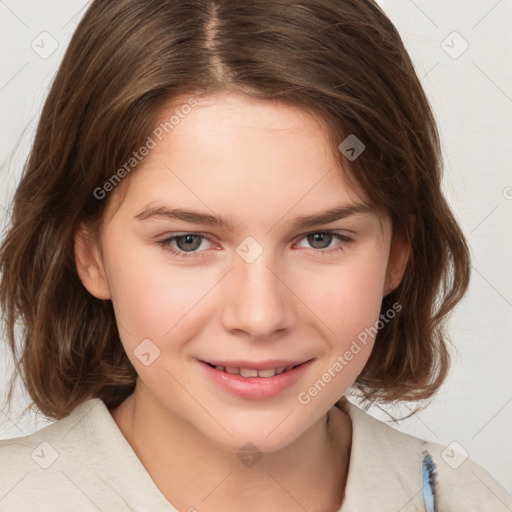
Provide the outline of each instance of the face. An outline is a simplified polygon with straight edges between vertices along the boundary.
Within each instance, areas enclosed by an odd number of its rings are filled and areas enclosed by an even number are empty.
[[[373,338],[367,334],[364,344],[360,335],[378,322],[382,297],[389,292],[391,270],[395,271],[389,220],[364,207],[362,191],[351,189],[345,182],[319,123],[303,111],[284,105],[231,94],[198,98],[198,104],[152,148],[127,181],[113,191],[101,235],[102,253],[77,249],[77,266],[84,285],[97,297],[112,300],[124,349],[138,373],[141,392],[152,398],[170,419],[181,420],[217,444],[235,450],[251,441],[262,451],[273,451],[289,444],[322,419],[360,374],[371,352]],[[168,120],[177,105],[162,113],[162,121]]]

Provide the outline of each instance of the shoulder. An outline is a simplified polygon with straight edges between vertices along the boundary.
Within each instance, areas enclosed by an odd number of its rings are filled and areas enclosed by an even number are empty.
[[[81,413],[87,413],[90,409],[90,400],[76,408],[70,415],[47,426],[29,435],[10,439],[0,440],[0,471],[4,472],[22,471],[29,472],[43,468],[48,469],[61,459],[61,455],[65,455],[65,458],[73,457],[77,460],[81,460],[84,453],[81,443],[76,442],[81,433],[79,429]],[[0,482],[4,481],[3,477]]]
[[[368,492],[383,496],[390,494],[396,497],[396,503],[403,512],[407,510],[424,509],[422,464],[426,453],[430,454],[435,465],[436,495],[440,510],[454,510],[499,512],[512,510],[512,498],[505,490],[485,469],[462,454],[457,453],[452,447],[426,441],[401,432],[371,416],[355,405],[347,401],[339,406],[349,414],[352,421],[353,437],[347,492],[351,483],[353,493],[367,490],[358,473],[366,469],[380,481],[368,484]],[[411,499],[407,506],[405,499]],[[355,475],[349,475],[352,469]]]
[[[0,510],[8,512],[23,510],[63,510],[70,509],[78,511],[98,510],[95,503],[104,499],[104,483],[98,478],[90,461],[87,446],[87,432],[84,426],[94,413],[101,414],[105,406],[99,399],[90,399],[78,406],[70,415],[27,436],[0,441]],[[118,503],[110,502],[111,510],[129,510],[120,507]]]
[[[452,445],[444,446],[437,443],[428,442],[423,444],[431,455],[436,464],[436,469],[441,509],[452,510],[456,508],[466,510],[474,510],[494,512],[512,510],[512,498],[498,482],[480,465],[468,458],[467,453],[458,452]]]

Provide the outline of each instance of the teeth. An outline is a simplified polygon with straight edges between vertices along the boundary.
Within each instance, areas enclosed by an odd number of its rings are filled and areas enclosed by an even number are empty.
[[[268,369],[266,370],[258,370],[258,376],[261,377],[272,377],[276,375],[276,369]]]
[[[229,374],[238,375],[246,378],[253,377],[267,377],[265,378],[273,377],[291,369],[295,367],[293,365],[286,367],[280,367],[271,369],[261,370],[244,368],[228,367],[220,366],[218,365],[214,368],[219,371],[223,371]]]
[[[252,369],[240,368],[240,376],[245,377],[257,377],[258,375],[258,370],[254,369]]]

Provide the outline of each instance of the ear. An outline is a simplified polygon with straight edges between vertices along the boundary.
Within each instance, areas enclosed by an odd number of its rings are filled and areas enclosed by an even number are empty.
[[[85,288],[95,297],[99,299],[106,300],[111,298],[110,288],[106,278],[97,238],[94,234],[89,226],[81,224],[75,233],[74,242],[74,252],[77,271],[81,281]]]
[[[404,235],[398,235],[393,233],[388,261],[386,281],[383,292],[383,297],[394,291],[400,284],[403,278],[409,259],[411,250],[411,246],[407,239]],[[411,215],[409,219],[412,233],[414,230],[414,219]]]

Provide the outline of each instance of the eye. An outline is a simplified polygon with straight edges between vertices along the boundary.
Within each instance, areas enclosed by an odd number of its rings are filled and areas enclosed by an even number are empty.
[[[319,231],[304,235],[301,241],[304,240],[315,250],[315,254],[330,254],[346,248],[347,245],[354,240],[344,235],[330,231]],[[332,242],[337,242],[339,243],[332,245]],[[304,245],[298,245],[304,248]]]
[[[158,244],[174,255],[185,258],[188,257],[196,257],[206,249],[204,246],[212,242],[210,238],[203,234],[197,233],[184,233],[174,235],[158,242]],[[197,250],[203,246],[203,250]]]
[[[201,233],[183,233],[179,234],[175,234],[157,243],[167,251],[180,258],[201,257],[213,242],[209,236]],[[330,231],[317,231],[305,235],[299,240],[299,247],[309,248],[300,244],[303,240],[307,242],[314,251],[314,254],[325,255],[329,255],[338,251],[344,250],[349,243],[354,240],[341,234]],[[338,243],[332,244],[337,241]]]

